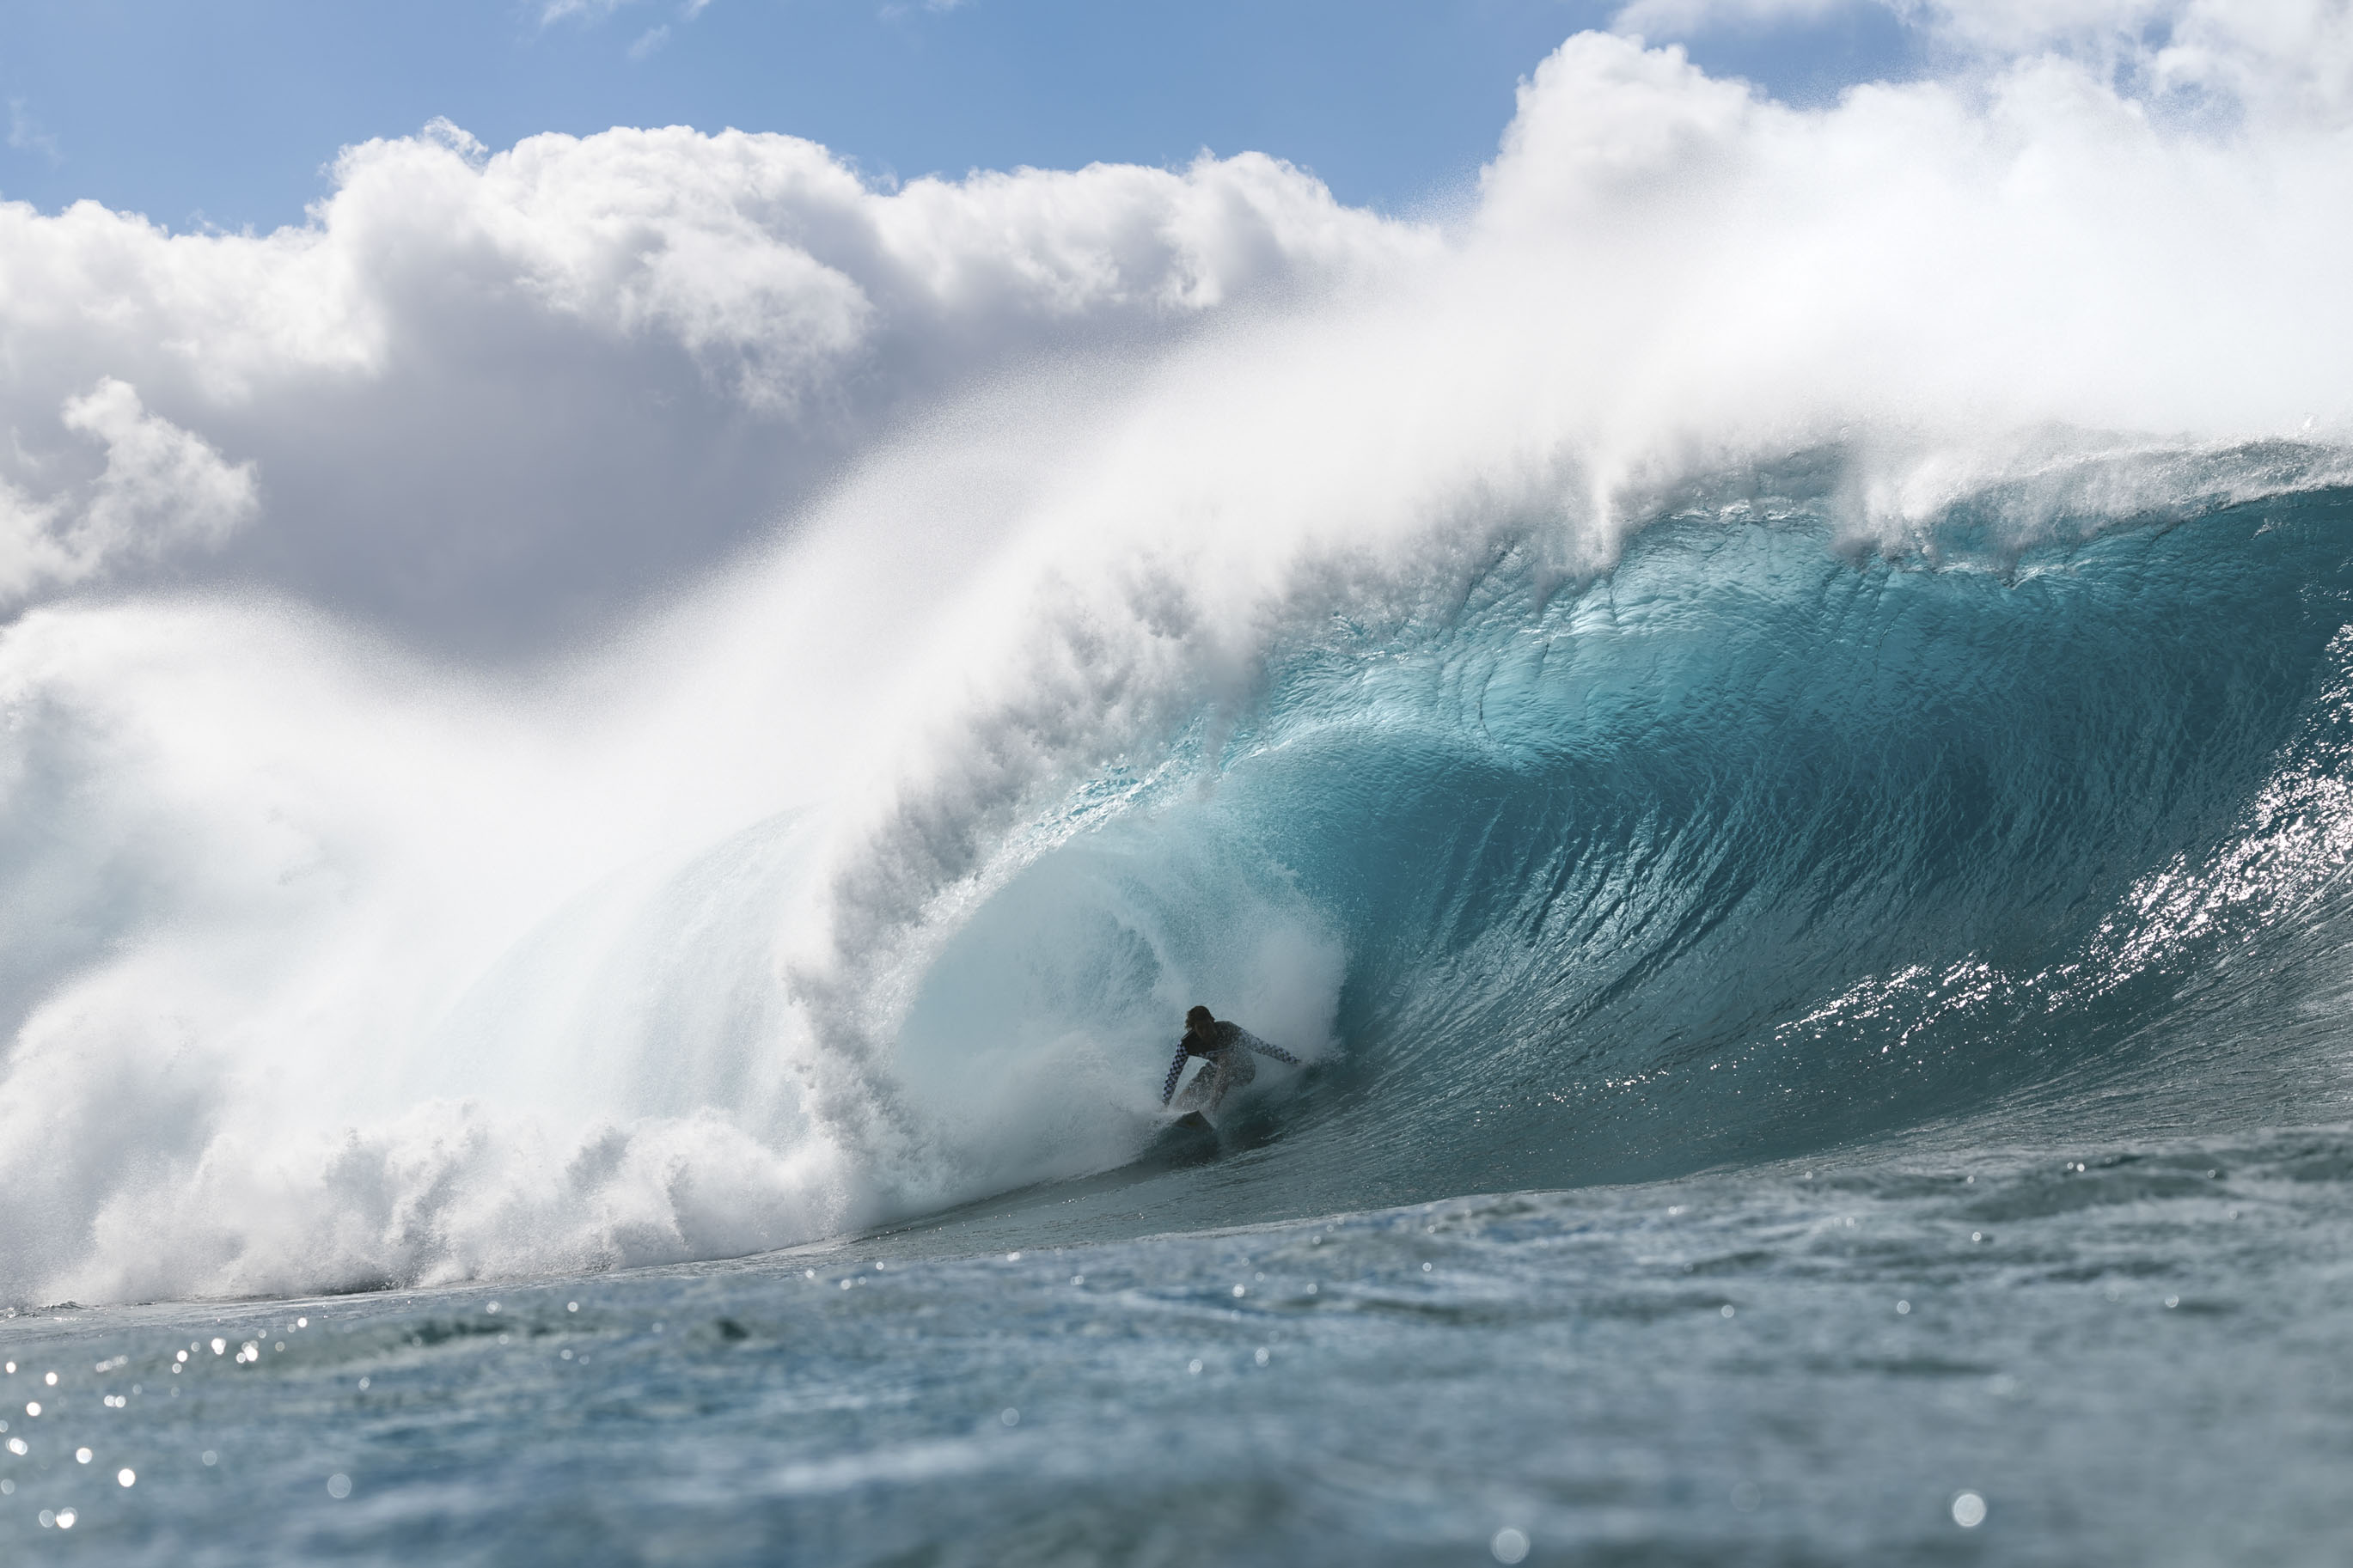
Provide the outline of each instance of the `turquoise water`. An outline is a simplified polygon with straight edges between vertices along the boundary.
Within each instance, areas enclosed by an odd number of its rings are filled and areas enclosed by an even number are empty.
[[[661,1268],[522,1271],[488,1258],[465,1287],[433,1289],[322,1258],[321,1282],[386,1288],[251,1301],[83,1308],[22,1301],[2,1321],[0,1537],[11,1556],[100,1562],[1027,1563],[2337,1563],[2353,1534],[2349,1265],[2353,1245],[2353,494],[2301,489],[2020,532],[1999,493],[1955,509],[1906,551],[1857,549],[1799,466],[1671,509],[1599,577],[1563,584],[1523,537],[1448,578],[1280,642],[1224,720],[1177,714],[1158,750],[1079,789],[1019,869],[972,902],[911,982],[896,1049],[865,1064],[909,1170],[979,1199],[840,1240]],[[1145,1152],[1137,1110],[1056,1099],[1060,1041],[1128,1041],[1140,1100],[1167,1060],[1166,994],[1237,951],[1238,931],[1299,973],[1307,1069],[1267,1068],[1208,1150]],[[746,874],[711,909],[757,929],[766,882]],[[1030,1147],[1115,1150],[1040,1182]],[[1030,1069],[1051,1117],[990,1095]],[[679,1213],[724,1209],[680,1165]],[[705,858],[768,855],[755,832]],[[2240,476],[2292,453],[2214,459]],[[507,1244],[539,1258],[523,1207]]]

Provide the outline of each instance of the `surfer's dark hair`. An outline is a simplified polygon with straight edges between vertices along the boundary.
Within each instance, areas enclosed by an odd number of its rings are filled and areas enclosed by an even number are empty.
[[[1215,1021],[1207,1006],[1197,1005],[1190,1008],[1186,1016],[1186,1021],[1188,1026],[1197,1026]]]

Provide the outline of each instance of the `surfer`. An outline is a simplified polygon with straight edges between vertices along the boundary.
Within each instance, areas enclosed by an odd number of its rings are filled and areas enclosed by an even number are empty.
[[[1228,1093],[1251,1082],[1256,1071],[1249,1058],[1251,1051],[1291,1065],[1300,1065],[1296,1057],[1250,1034],[1232,1022],[1216,1020],[1205,1006],[1196,1005],[1187,1013],[1187,1027],[1164,1083],[1161,1104],[1168,1105],[1189,1057],[1203,1057],[1206,1067],[1187,1089],[1180,1110],[1203,1112],[1214,1111]]]

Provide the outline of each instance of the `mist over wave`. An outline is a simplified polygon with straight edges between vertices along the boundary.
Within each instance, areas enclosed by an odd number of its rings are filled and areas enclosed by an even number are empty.
[[[449,136],[356,153],[336,204],[309,230],[184,243],[96,211],[7,218],[52,257],[94,241],[214,280],[215,338],[166,338],[173,287],[145,327],[66,328],[72,279],[12,288],[5,323],[107,449],[90,475],[33,466],[7,482],[30,608],[1,637],[0,1300],[257,1294],[581,1269],[754,1251],[1124,1163],[1145,1146],[1175,1017],[1200,1000],[1309,1058],[1260,1097],[1262,1191],[1202,1218],[1692,1170],[2129,1081],[2157,1062],[2238,1085],[2223,1116],[2276,1110],[2340,1054],[2348,572],[2344,127],[2319,112],[2214,131],[2057,54],[1795,110],[1620,37],[1582,36],[1536,72],[1472,208],[1430,226],[1345,212],[1299,174],[1262,163],[977,182],[887,210],[948,301],[970,204],[1014,201],[1038,226],[1004,299],[973,306],[973,353],[833,419],[872,389],[868,307],[800,264],[820,227],[767,184],[782,158],[849,210],[878,204],[807,147],[628,133],[484,158]],[[385,316],[332,258],[374,256],[366,185],[406,170],[483,206],[542,284],[483,296],[690,353],[701,392],[834,456],[745,481],[742,498],[828,487],[768,544],[615,547],[561,526],[466,588],[547,577],[528,616],[663,554],[663,597],[533,660],[476,665],[337,573],[435,543],[441,522],[269,510],[280,457],[251,458],[213,416],[272,426],[331,362],[362,416],[421,400],[399,351],[469,318]],[[501,195],[522,171],[682,158],[739,250],[673,249],[649,296],[561,245],[656,170],[545,211]],[[1282,242],[1208,250],[1261,291],[1038,268],[1103,217],[1030,197],[1113,190]],[[287,531],[205,593],[95,592],[174,549]],[[293,351],[238,333],[315,274],[352,308]],[[142,404],[175,342],[234,337],[251,374],[195,376],[168,416]],[[562,441],[593,448],[611,416],[590,409]]]

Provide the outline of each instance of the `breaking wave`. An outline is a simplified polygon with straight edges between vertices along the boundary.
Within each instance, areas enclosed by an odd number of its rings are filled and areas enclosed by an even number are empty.
[[[593,668],[526,688],[472,688],[273,607],[132,604],[28,616],[5,639],[6,1098],[0,1104],[0,1291],[17,1302],[364,1288],[748,1253],[1130,1165],[1152,1142],[1158,1078],[1184,1006],[1201,1001],[1309,1058],[1303,1073],[1264,1072],[1218,1165],[1145,1172],[1151,1223],[1207,1223],[1779,1159],[1969,1115],[2080,1120],[2120,1101],[2211,1123],[2281,1116],[2343,1054],[2353,776],[2353,499],[2326,447],[2114,453],[1973,489],[1899,536],[1857,529],[1853,453],[1831,447],[1717,472],[1659,495],[1608,564],[1577,567],[1553,509],[1514,499],[1376,551],[1301,549],[1234,614],[1171,566],[986,563],[978,621],[849,593],[893,558],[806,541],[696,625],[691,658],[652,633]],[[932,637],[963,670],[880,652]],[[889,714],[888,733],[852,744],[849,711]]]

